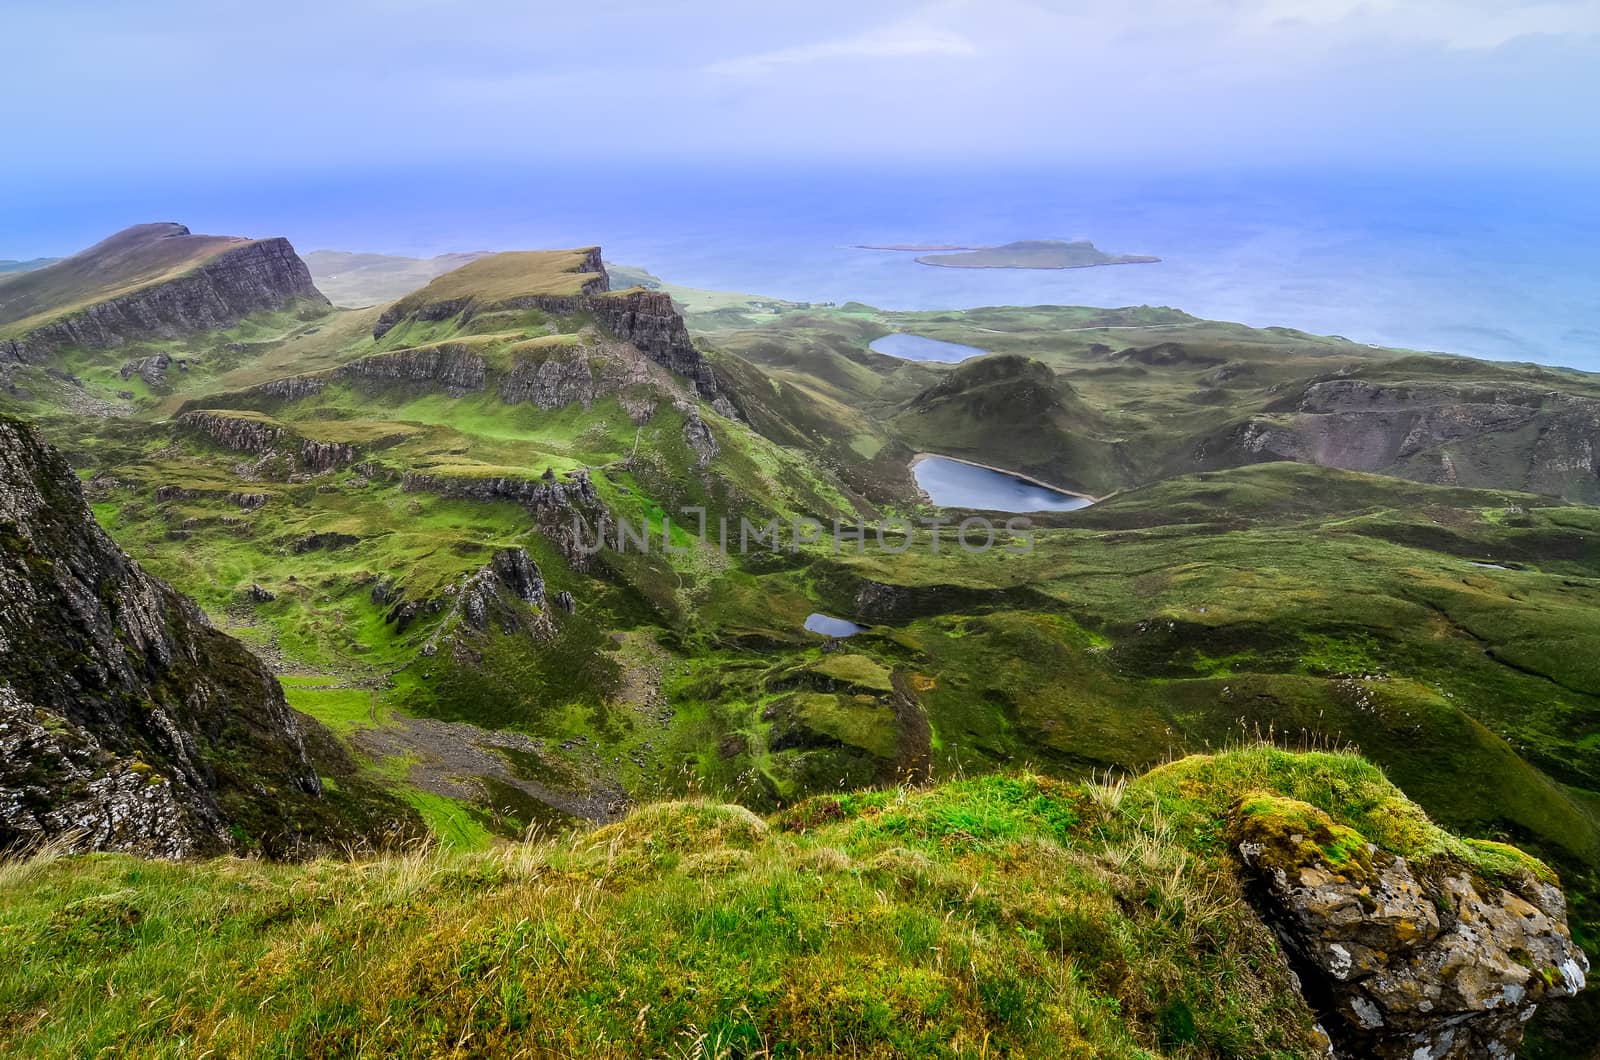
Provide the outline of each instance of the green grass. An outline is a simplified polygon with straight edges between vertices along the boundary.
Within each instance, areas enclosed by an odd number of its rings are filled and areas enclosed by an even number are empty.
[[[863,690],[888,693],[891,689],[890,675],[888,670],[872,659],[862,655],[837,653],[824,656],[810,667],[813,672]]]
[[[419,813],[442,847],[448,850],[463,851],[484,850],[492,844],[493,834],[483,821],[483,814],[457,800],[411,788],[401,787],[401,794]]]
[[[1226,856],[1187,833],[1188,803],[1228,798],[1232,781],[1270,776],[1346,828],[1352,798],[1328,789],[1324,776],[1342,777],[1394,807],[1405,803],[1370,767],[1344,756],[1300,756],[1258,749],[1209,761],[1219,787],[1169,796],[1174,770],[1123,788],[1009,774],[920,788],[818,797],[766,821],[739,807],[692,801],[649,805],[618,824],[561,838],[482,849],[471,821],[439,825],[455,842],[387,859],[288,866],[233,860],[184,865],[150,864],[115,855],[37,861],[0,867],[0,1043],[11,1053],[44,1057],[94,1054],[288,1056],[307,1052],[423,1056],[463,1050],[487,1055],[782,1055],[1294,1058],[1316,1056],[1311,1014],[1290,987],[1290,972],[1271,933],[1248,909]]]
[[[298,679],[283,678],[286,694],[291,706],[328,726],[336,732],[345,733],[380,723],[384,719],[377,709],[378,696],[371,690],[355,688],[335,688],[319,687],[305,682],[328,682],[327,678]]]

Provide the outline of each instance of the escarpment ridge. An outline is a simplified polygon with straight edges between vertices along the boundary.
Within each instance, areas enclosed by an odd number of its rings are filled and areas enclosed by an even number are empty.
[[[281,309],[299,299],[321,308],[329,304],[314,285],[309,271],[287,240],[194,235],[183,225],[166,223],[135,226],[58,263],[0,280],[0,358],[27,363],[42,363],[61,349],[112,349],[132,340],[165,339],[224,329],[255,312]]]

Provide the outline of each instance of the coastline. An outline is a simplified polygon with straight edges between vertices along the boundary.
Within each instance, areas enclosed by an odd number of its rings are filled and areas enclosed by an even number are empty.
[[[913,468],[923,460],[934,457],[1010,476],[1055,493],[1086,500],[1093,504],[1105,500],[1105,497],[1098,497],[1050,483],[1028,474],[1013,470],[940,453],[917,452],[907,466]],[[932,499],[918,485],[918,492],[929,504],[933,504]]]
[[[975,270],[1054,271],[1123,265],[1152,264],[1161,262],[1161,258],[1150,258],[1146,260],[1098,262],[1075,265],[976,265],[934,261],[919,257],[914,260],[921,265],[943,268]]]

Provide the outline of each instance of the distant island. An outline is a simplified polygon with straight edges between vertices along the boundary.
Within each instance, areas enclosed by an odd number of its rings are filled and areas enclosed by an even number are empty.
[[[978,246],[951,244],[855,244],[852,249],[918,253],[917,262],[925,265],[953,268],[986,269],[1068,269],[1107,265],[1157,263],[1161,258],[1144,255],[1115,255],[1102,252],[1088,240],[1024,240],[997,246]]]
[[[1031,240],[1008,243],[999,247],[974,248],[962,253],[934,254],[916,257],[916,262],[926,265],[953,268],[984,269],[994,268],[1013,269],[1066,269],[1098,266],[1160,262],[1161,258],[1144,255],[1112,255],[1099,250],[1091,241]]]

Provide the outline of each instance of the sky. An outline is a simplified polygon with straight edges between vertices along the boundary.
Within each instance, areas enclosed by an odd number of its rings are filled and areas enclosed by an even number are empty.
[[[1091,160],[1104,165],[1190,167],[1334,165],[1362,168],[1524,165],[1600,171],[1600,0],[935,0],[653,0],[649,1],[437,0],[5,0],[0,5],[0,120],[9,148],[0,176],[0,197],[196,173],[308,175],[421,164],[811,164],[878,158],[976,167]]]

